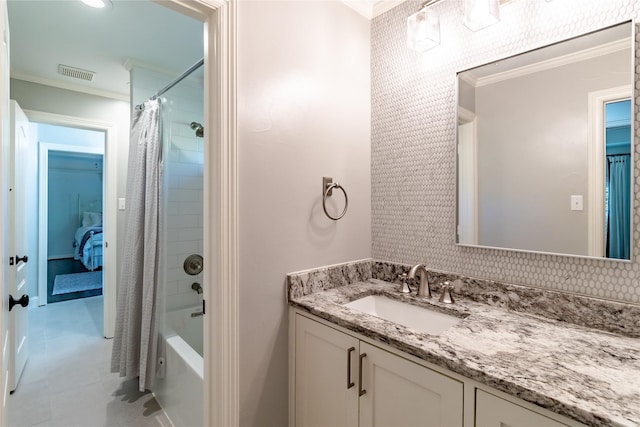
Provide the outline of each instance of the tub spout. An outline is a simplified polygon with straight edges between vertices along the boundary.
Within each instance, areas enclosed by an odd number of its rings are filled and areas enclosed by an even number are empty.
[[[201,294],[203,293],[203,289],[200,283],[194,282],[191,287],[192,289],[193,290],[197,292],[197,294]]]

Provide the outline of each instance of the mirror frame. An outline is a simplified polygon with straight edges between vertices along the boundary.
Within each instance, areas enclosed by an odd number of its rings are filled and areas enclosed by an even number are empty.
[[[534,48],[503,57],[468,68],[456,72],[455,93],[455,121],[456,133],[454,154],[456,158],[455,163],[456,209],[455,215],[454,240],[456,246],[463,247],[547,255],[616,262],[617,263],[630,263],[634,258],[634,247],[636,243],[634,237],[634,213],[636,198],[635,172],[639,169],[636,164],[636,150],[639,138],[636,134],[636,116],[640,111],[636,106],[636,100],[635,91],[637,83],[640,82],[635,71],[636,65],[636,51],[638,47],[636,40],[636,26],[635,19],[626,19],[619,22],[596,29]],[[629,24],[631,28],[630,40],[631,46],[631,65],[630,69],[631,101],[631,176],[630,189],[631,193],[630,214],[630,237],[629,259],[610,258],[587,255],[542,251],[475,244],[459,243],[460,207],[460,186],[459,179],[460,167],[459,144],[459,122],[461,117],[459,101],[460,93],[460,74],[501,61],[506,60],[583,37],[625,24]]]

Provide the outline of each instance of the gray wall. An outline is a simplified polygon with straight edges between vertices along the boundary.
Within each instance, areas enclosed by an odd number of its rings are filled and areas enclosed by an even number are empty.
[[[458,2],[440,2],[431,7],[441,15],[441,45],[421,55],[406,48],[406,18],[420,8],[421,1],[411,0],[374,19],[372,26],[372,217],[372,257],[409,264],[424,262],[430,268],[473,276],[526,284],[632,302],[640,302],[640,287],[636,284],[640,271],[640,234],[634,233],[634,253],[632,262],[597,260],[478,248],[459,247],[455,244],[456,208],[455,144],[456,138],[456,73],[509,56],[627,20],[640,18],[638,3],[633,0],[601,0],[525,1],[510,2],[502,6],[502,22],[475,33],[464,27]],[[636,185],[634,224],[640,223]],[[638,172],[638,160],[636,155],[636,176]]]
[[[631,62],[630,52],[626,50],[600,57],[567,65],[477,88],[476,101],[478,148],[478,231],[479,245],[581,255],[588,255],[588,209],[589,205],[588,184],[588,93],[630,84]],[[583,195],[584,211],[570,211],[570,195]]]
[[[96,120],[114,123],[117,127],[116,134],[118,162],[117,183],[117,189],[118,197],[125,197],[126,189],[126,177],[128,157],[128,149],[130,118],[130,110],[128,102],[71,91],[19,80],[10,79],[10,98],[16,100],[23,109],[32,110]],[[117,220],[118,247],[122,249],[124,242],[124,211],[118,211]],[[120,271],[120,259],[117,258],[117,271]]]
[[[315,1],[238,1],[238,94],[240,297],[240,426],[287,426],[288,379],[288,317],[284,283],[286,273],[319,266],[369,257],[371,252],[370,205],[370,54],[370,22],[340,2]],[[338,221],[329,220],[322,211],[321,186],[323,176],[330,176],[344,186],[349,196],[349,209],[344,218]],[[327,205],[334,211],[343,207],[343,200],[338,190]]]

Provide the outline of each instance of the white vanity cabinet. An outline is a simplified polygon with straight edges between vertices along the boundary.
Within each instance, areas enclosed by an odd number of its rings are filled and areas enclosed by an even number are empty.
[[[463,425],[463,383],[436,372],[296,313],[295,318],[294,381],[295,391],[292,395],[295,425],[299,427],[328,426],[389,426],[400,427],[437,426],[450,427]]]
[[[292,308],[290,312],[290,427],[353,427],[364,426],[389,427],[418,426],[439,427],[585,427],[580,423],[444,369],[419,360],[390,347],[386,350],[386,346],[311,315]]]
[[[476,392],[476,427],[566,427],[567,425],[554,420],[516,404],[503,399],[494,395],[478,389]]]

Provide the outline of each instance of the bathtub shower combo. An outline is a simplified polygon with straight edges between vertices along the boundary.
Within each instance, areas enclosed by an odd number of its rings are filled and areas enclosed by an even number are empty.
[[[175,426],[203,426],[203,301],[202,297],[203,245],[203,164],[204,160],[203,85],[201,78],[193,78],[193,74],[202,73],[203,60],[200,60],[154,96],[161,99],[162,149],[164,171],[161,195],[161,229],[159,259],[160,272],[158,302],[158,326],[160,335],[158,348],[156,377],[152,392]]]

